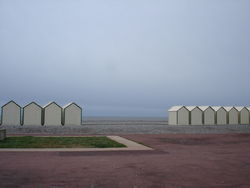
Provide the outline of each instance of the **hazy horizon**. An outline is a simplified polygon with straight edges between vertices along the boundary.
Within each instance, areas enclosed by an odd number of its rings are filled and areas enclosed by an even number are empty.
[[[0,0],[0,102],[1,106],[11,100],[23,106],[32,101],[36,102],[42,106],[53,100],[62,106],[73,101],[83,107],[83,116],[154,117],[165,117],[169,108],[174,105],[197,105],[250,106],[250,88],[248,84],[250,77],[250,1],[219,0],[161,0],[157,1],[147,0],[130,0],[126,1],[114,0],[100,1],[102,0],[84,1],[49,0],[39,1],[27,0],[17,1]]]

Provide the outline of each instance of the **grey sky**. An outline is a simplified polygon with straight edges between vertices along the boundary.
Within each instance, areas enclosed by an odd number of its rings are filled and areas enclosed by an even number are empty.
[[[40,1],[28,0],[0,0],[0,105],[12,99],[23,105],[33,100],[42,105],[53,100],[63,105],[73,100],[84,108],[84,115],[91,116],[166,116],[167,109],[173,105],[250,105],[250,89],[249,85],[250,73],[250,0],[174,0],[170,1],[164,0],[104,0],[81,1],[77,0],[44,0]]]

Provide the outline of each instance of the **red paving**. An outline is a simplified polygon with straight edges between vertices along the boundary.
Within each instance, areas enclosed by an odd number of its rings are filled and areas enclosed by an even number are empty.
[[[128,188],[145,188],[149,187],[156,188],[160,187],[187,188],[208,188],[215,187],[222,188],[226,187],[237,188],[250,188],[250,134],[198,135],[174,135],[165,134],[163,135],[121,135],[124,137],[142,143],[155,149],[154,151],[126,151],[104,152],[0,152],[0,188],[4,187],[47,188],[64,188],[68,187],[95,188],[100,188],[104,187],[111,188],[121,187]]]

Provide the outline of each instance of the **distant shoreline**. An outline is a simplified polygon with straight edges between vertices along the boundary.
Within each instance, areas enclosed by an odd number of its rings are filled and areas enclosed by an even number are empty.
[[[133,116],[135,117],[127,116],[86,116],[82,118],[84,119],[82,120],[92,121],[99,120],[103,120],[107,121],[105,120],[118,121],[127,121],[131,120],[134,121],[138,120],[143,121],[165,121],[169,119],[166,117],[147,117]]]

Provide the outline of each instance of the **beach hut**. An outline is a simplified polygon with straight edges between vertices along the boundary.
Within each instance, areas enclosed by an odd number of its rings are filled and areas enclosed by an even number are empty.
[[[250,113],[250,107],[246,107],[249,112]],[[249,115],[249,125],[250,123],[250,114]]]
[[[203,112],[203,124],[206,125],[215,125],[215,110],[210,106],[201,106],[199,107]]]
[[[178,113],[178,109],[179,110],[184,106],[175,106],[171,107],[168,111],[168,124],[171,125],[177,125],[178,123],[177,117]]]
[[[43,107],[43,125],[62,125],[62,109],[58,104],[54,102],[51,102],[49,103]]]
[[[28,104],[24,107],[23,108],[23,125],[42,125],[42,107],[36,103],[34,102],[32,102]]]
[[[75,103],[70,103],[66,105],[63,108],[63,124],[66,125],[81,125],[82,121],[82,108]]]
[[[249,120],[249,109],[248,111],[247,107],[234,107],[238,110],[239,114],[239,123],[242,124],[249,124],[250,123]]]
[[[219,125],[223,125],[227,124],[227,112],[225,108],[220,106],[221,107],[216,106],[215,107],[211,107],[215,110],[216,114],[216,124]]]
[[[189,113],[188,109],[184,106],[183,106],[177,110],[177,124],[180,125],[189,125]]]
[[[13,101],[9,101],[9,102],[2,106],[1,109],[1,113],[2,125],[21,125],[21,108],[18,104]]]
[[[234,107],[225,107],[225,108],[228,113],[228,124],[235,124],[233,125],[239,124],[239,117],[238,113],[239,113],[237,109]]]
[[[190,120],[189,120],[191,125],[202,125],[202,110],[197,106],[188,106],[186,107],[189,111],[190,116]]]

